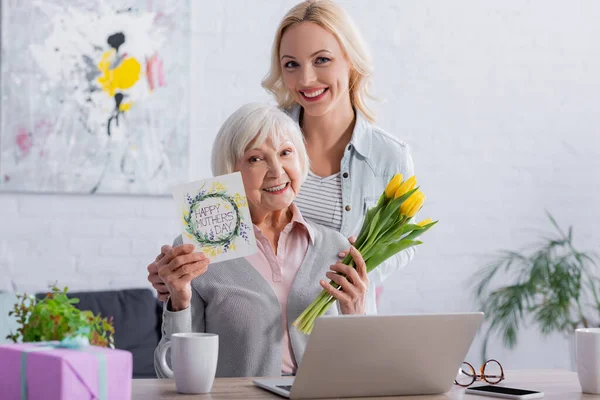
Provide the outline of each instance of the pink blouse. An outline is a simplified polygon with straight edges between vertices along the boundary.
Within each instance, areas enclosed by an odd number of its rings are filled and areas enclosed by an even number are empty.
[[[282,366],[282,373],[295,373],[297,366],[291,346],[287,325],[287,317],[286,313],[288,296],[295,276],[305,257],[309,244],[314,242],[314,235],[310,226],[305,221],[296,205],[292,203],[290,207],[292,214],[292,220],[282,231],[278,241],[276,254],[267,237],[254,224],[254,231],[259,252],[246,257],[247,261],[257,270],[270,285],[279,300],[282,314],[283,333]]]

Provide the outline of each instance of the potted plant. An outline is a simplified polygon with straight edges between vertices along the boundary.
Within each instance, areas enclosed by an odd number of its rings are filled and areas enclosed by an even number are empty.
[[[538,326],[543,335],[557,332],[569,335],[578,327],[600,326],[600,302],[598,290],[596,254],[578,251],[573,244],[573,232],[570,226],[566,234],[548,212],[547,214],[557,233],[552,237],[545,237],[528,251],[500,251],[491,261],[477,273],[473,282],[475,296],[490,324],[486,332],[482,346],[482,357],[487,360],[486,353],[488,341],[491,335],[495,334],[501,337],[505,346],[511,349],[515,347],[520,327],[530,322]],[[512,280],[511,284],[498,286],[494,284],[500,276],[504,276],[503,282]]]
[[[71,335],[85,333],[91,345],[114,348],[114,328],[112,324],[112,319],[103,318],[99,315],[95,315],[90,311],[82,311],[74,306],[80,300],[76,298],[67,297],[68,286],[61,290],[54,284],[51,289],[42,300],[37,300],[34,296],[25,294],[17,295],[17,300],[12,311],[9,312],[9,316],[14,315],[19,326],[16,332],[6,337],[17,343],[20,339],[24,342],[60,341]]]

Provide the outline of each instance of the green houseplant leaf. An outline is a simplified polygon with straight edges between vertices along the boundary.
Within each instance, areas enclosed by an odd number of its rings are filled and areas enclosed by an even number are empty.
[[[60,290],[55,284],[42,300],[38,300],[33,296],[25,294],[17,294],[17,302],[8,314],[16,317],[19,327],[15,333],[10,334],[6,337],[16,343],[20,340],[24,342],[32,342],[61,340],[82,328],[89,327],[89,340],[91,344],[104,347],[114,347],[114,329],[111,319],[104,318],[89,311],[81,311],[73,305],[80,301],[75,298],[70,299],[67,295],[68,287]]]
[[[490,324],[486,332],[482,347],[482,358],[487,359],[487,345],[490,338],[494,334],[501,337],[506,347],[513,348],[517,344],[518,330],[529,321],[537,325],[543,335],[547,335],[556,332],[568,334],[578,327],[598,326],[600,314],[600,303],[597,291],[597,281],[593,268],[597,266],[595,254],[579,252],[573,247],[573,232],[571,227],[566,234],[548,212],[547,214],[557,233],[551,237],[546,237],[527,252],[501,251],[485,266],[476,273],[473,282],[473,293]],[[494,285],[496,279],[503,276],[513,280],[512,284],[501,286]]]

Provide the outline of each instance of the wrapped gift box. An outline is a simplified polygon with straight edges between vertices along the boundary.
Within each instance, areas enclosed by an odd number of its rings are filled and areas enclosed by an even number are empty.
[[[28,343],[18,344],[0,345],[0,398],[8,400],[65,400],[69,399],[131,400],[132,364],[132,354],[127,351],[110,349],[94,346],[85,346],[77,349],[57,348],[52,346],[57,344]]]

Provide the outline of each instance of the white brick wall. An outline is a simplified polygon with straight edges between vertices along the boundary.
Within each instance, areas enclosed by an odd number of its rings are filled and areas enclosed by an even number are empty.
[[[551,229],[543,211],[548,208],[563,226],[574,225],[577,245],[582,249],[599,250],[600,140],[599,124],[600,84],[599,3],[591,0],[568,2],[553,0],[486,2],[459,0],[455,2],[378,0],[342,0],[371,44],[376,63],[374,94],[384,101],[375,105],[381,126],[411,144],[420,181],[429,198],[423,216],[441,219],[439,226],[428,234],[412,265],[391,278],[386,284],[380,311],[387,313],[458,311],[476,310],[466,284],[488,254],[500,248],[521,248]],[[77,290],[147,286],[145,268],[160,247],[177,233],[171,198],[142,197],[0,194],[0,290],[42,290],[55,279]],[[192,2],[192,115],[190,180],[210,175],[209,145],[223,119],[243,102],[269,100],[258,84],[266,72],[273,31],[281,15],[296,1],[242,0],[221,2]],[[497,339],[490,343],[490,355],[500,359],[507,368],[570,367],[569,342],[560,336],[540,340],[534,328],[522,333],[517,351],[506,351]],[[479,361],[479,336],[467,357],[475,363]]]

